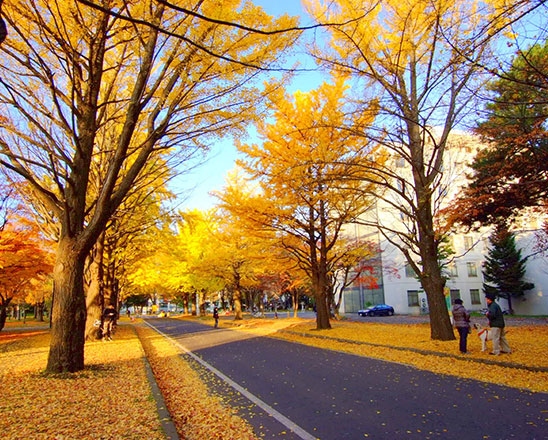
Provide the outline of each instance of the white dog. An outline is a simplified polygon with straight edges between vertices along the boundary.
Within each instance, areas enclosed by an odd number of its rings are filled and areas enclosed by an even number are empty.
[[[487,348],[487,341],[489,341],[493,339],[493,332],[489,329],[491,328],[484,328],[477,324],[478,323],[473,323],[474,326],[478,332],[478,336],[480,339],[482,343],[482,352],[486,350]]]

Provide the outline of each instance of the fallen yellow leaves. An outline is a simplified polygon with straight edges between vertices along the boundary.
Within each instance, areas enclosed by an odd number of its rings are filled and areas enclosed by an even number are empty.
[[[145,373],[142,349],[133,329],[129,327],[118,327],[114,342],[107,343],[95,342],[86,344],[86,368],[81,372],[68,375],[45,375],[41,373],[46,364],[49,347],[49,334],[45,332],[35,332],[21,339],[21,333],[5,333],[0,348],[0,423],[0,431],[2,440],[65,439],[116,439],[155,440],[164,438],[154,402],[151,398],[150,388]]]
[[[468,344],[469,354],[465,356],[458,354],[458,341],[434,341],[430,339],[430,329],[428,324],[410,324],[406,325],[345,322],[333,322],[331,330],[315,331],[311,321],[302,321],[292,327],[291,331],[300,332],[312,336],[324,336],[368,343],[433,351],[440,353],[460,356],[460,359],[443,357],[368,345],[359,345],[325,339],[313,338],[279,332],[272,336],[309,345],[408,364],[424,370],[466,378],[473,379],[536,391],[548,392],[548,372],[535,372],[470,361],[467,359],[473,359],[505,362],[533,367],[548,367],[548,326],[509,327],[507,337],[513,350],[512,354],[495,357],[481,351],[481,343],[475,331],[469,335]]]
[[[207,388],[200,379],[198,375],[180,356],[180,351],[168,340],[151,329],[144,327],[136,327],[146,353],[173,420],[181,437],[188,440],[221,439],[251,440],[256,438],[250,426],[242,419],[232,414],[231,409],[222,405],[219,399],[209,394]]]

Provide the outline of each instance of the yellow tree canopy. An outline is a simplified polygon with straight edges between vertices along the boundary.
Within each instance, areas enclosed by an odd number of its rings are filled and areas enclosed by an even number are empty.
[[[238,162],[245,171],[259,186],[255,194],[242,198],[242,184],[230,185],[221,198],[232,213],[245,217],[262,228],[276,231],[297,254],[304,252],[302,246],[310,246],[310,228],[320,228],[319,222],[324,221],[322,233],[330,249],[337,240],[342,225],[353,220],[370,207],[371,202],[365,195],[368,189],[361,181],[362,177],[384,161],[383,154],[365,141],[362,135],[376,117],[376,102],[372,103],[368,111],[356,112],[346,106],[345,92],[348,88],[343,78],[334,78],[333,84],[325,83],[318,89],[306,94],[298,92],[292,97],[280,91],[270,103],[274,120],[260,123],[258,128],[264,143],[251,145],[238,144],[238,149],[247,155],[246,159]]]
[[[348,88],[343,77],[334,77],[332,83],[324,83],[315,91],[290,96],[281,89],[272,99],[269,106],[273,114],[273,120],[258,123],[258,131],[262,138],[262,144],[247,145],[238,143],[238,149],[247,156],[238,163],[258,186],[256,191],[245,196],[240,185],[229,185],[221,196],[224,208],[261,230],[270,231],[309,276],[320,308],[318,314],[318,328],[329,328],[326,299],[328,293],[328,274],[335,255],[331,252],[339,239],[343,225],[356,219],[372,205],[367,193],[373,184],[363,184],[367,177],[374,181],[374,170],[385,161],[382,152],[367,142],[362,135],[376,117],[376,101],[358,111],[347,105],[345,93]]]

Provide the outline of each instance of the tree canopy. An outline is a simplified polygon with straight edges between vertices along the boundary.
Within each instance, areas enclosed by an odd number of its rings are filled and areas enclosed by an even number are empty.
[[[271,98],[269,105],[273,113],[273,120],[259,122],[258,131],[264,142],[250,145],[239,143],[237,148],[246,155],[239,163],[257,187],[256,193],[243,194],[241,185],[231,185],[220,196],[226,209],[244,219],[258,230],[271,231],[302,270],[306,272],[311,281],[313,293],[316,298],[318,328],[329,328],[330,287],[331,283],[329,277],[339,256],[335,252],[337,243],[342,239],[342,227],[356,218],[372,205],[365,192],[354,191],[358,185],[364,187],[362,175],[366,170],[356,165],[368,162],[372,170],[376,160],[383,161],[382,154],[357,134],[371,123],[375,116],[375,101],[370,105],[370,112],[355,113],[347,106],[345,93],[348,88],[343,77],[335,77],[331,83],[324,83],[316,90],[306,93],[297,92],[292,96],[281,90]]]
[[[546,198],[548,194],[548,134],[546,122],[548,118],[548,105],[546,98],[548,83],[548,42],[533,46],[527,51],[521,52],[516,56],[510,69],[504,76],[490,83],[489,88],[493,99],[486,103],[485,119],[478,124],[476,131],[487,146],[478,153],[471,165],[470,181],[457,201],[448,211],[451,222],[471,227],[491,225],[518,215],[526,208],[546,208]]]
[[[150,162],[162,153],[176,153],[179,160],[188,161],[199,151],[207,148],[212,139],[238,131],[258,114],[260,100],[272,89],[259,83],[257,65],[272,66],[297,37],[299,32],[288,32],[272,37],[254,32],[249,28],[291,28],[297,21],[289,17],[274,19],[249,3],[242,4],[238,1],[201,1],[197,12],[220,21],[216,23],[154,1],[117,3],[98,8],[81,2],[22,0],[4,5],[2,13],[10,28],[10,37],[2,43],[3,62],[0,66],[0,103],[3,119],[0,128],[0,164],[15,178],[25,179],[33,189],[34,202],[42,204],[61,224],[54,275],[55,285],[51,343],[48,372],[79,371],[84,365],[85,299],[83,289],[83,273],[85,259],[109,221]],[[102,170],[97,186],[91,184],[98,161]],[[223,25],[222,18],[245,26],[241,27]],[[140,17],[141,22],[120,17],[121,10],[129,17]],[[174,32],[164,32],[160,25],[171,27]]]

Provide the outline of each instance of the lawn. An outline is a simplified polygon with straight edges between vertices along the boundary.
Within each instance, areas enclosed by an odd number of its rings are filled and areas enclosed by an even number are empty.
[[[152,440],[164,438],[145,372],[142,347],[132,327],[120,327],[114,341],[108,343],[94,342],[86,344],[86,369],[75,374],[48,375],[44,374],[49,347],[49,335],[48,331],[12,332],[4,330],[0,333],[0,396],[0,426],[1,438],[6,440],[25,439],[148,439]]]

